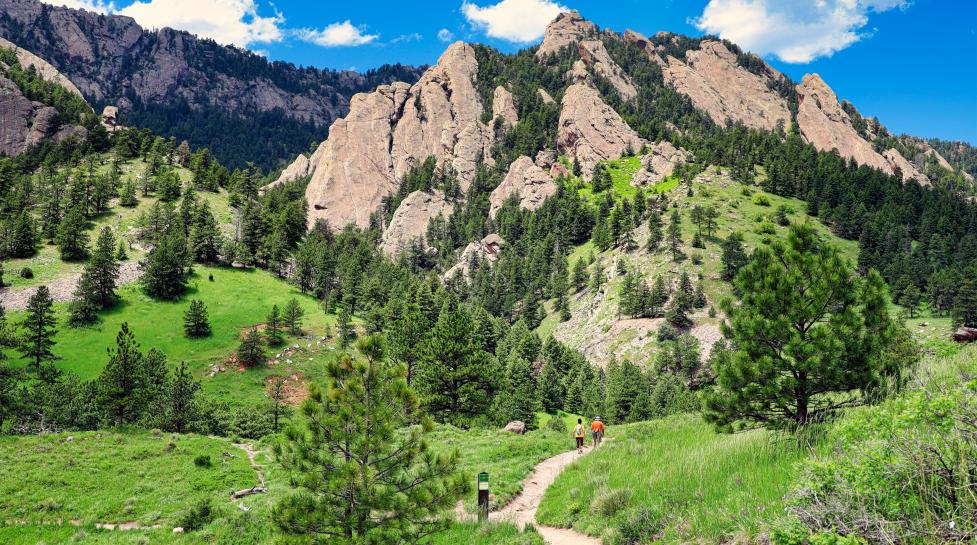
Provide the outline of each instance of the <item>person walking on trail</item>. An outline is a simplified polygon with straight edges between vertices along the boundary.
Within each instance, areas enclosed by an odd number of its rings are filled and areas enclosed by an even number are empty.
[[[604,434],[605,427],[600,416],[597,416],[591,425],[591,429],[592,435],[593,446],[596,447],[600,445],[602,441]]]
[[[578,422],[574,429],[574,435],[576,443],[576,446],[578,453],[582,453],[583,448],[584,444],[585,434],[585,429],[582,423],[582,419],[578,418]]]

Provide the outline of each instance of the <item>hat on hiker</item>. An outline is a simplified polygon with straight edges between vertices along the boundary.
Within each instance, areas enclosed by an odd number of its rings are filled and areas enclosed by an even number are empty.
[[[601,417],[600,416],[596,416],[595,419],[597,421],[601,421]]]

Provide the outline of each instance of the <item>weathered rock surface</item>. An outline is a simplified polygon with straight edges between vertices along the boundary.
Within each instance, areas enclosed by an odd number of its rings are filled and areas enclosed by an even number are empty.
[[[908,160],[895,148],[890,148],[883,153],[883,157],[885,158],[893,172],[900,171],[903,180],[915,179],[919,183],[923,185],[929,185],[930,181],[928,177],[918,170],[916,166]]]
[[[631,184],[637,187],[658,183],[673,173],[676,166],[688,160],[688,153],[683,149],[677,149],[669,142],[664,140],[659,143],[647,154],[641,157],[642,168],[632,178]]]
[[[493,112],[493,120],[501,116],[504,121],[504,126],[511,127],[515,125],[518,121],[518,112],[515,105],[513,95],[505,87],[499,86],[494,91],[492,108]]]
[[[635,98],[638,92],[631,79],[624,71],[610,56],[602,42],[597,40],[584,40],[579,43],[578,50],[582,62],[592,69],[599,75],[607,79],[625,101]],[[573,73],[576,77],[576,65]]]
[[[521,435],[526,433],[527,427],[525,423],[521,421],[510,421],[503,429],[503,431],[510,433],[520,434]]]
[[[537,91],[540,98],[544,104],[551,104],[555,102],[551,95],[545,90],[540,87]]]
[[[4,38],[0,37],[0,49],[8,49],[14,51],[21,66],[25,68],[33,67],[44,80],[58,84],[80,97],[83,97],[78,88],[65,76],[49,63],[40,57],[29,51],[20,47]]]
[[[964,342],[972,342],[977,341],[977,328],[965,327],[960,327],[952,333],[952,337],[954,341],[963,343]]]
[[[413,166],[432,156],[441,164],[453,168],[465,190],[473,179],[478,162],[492,163],[490,152],[492,138],[491,129],[479,121],[484,108],[472,83],[477,74],[477,62],[471,46],[458,41],[446,50],[436,65],[428,69],[414,86],[401,83],[378,87],[375,92],[353,96],[349,115],[333,124],[320,156],[309,161],[312,177],[305,194],[311,206],[309,224],[321,218],[337,228],[352,223],[362,227],[368,225],[370,214],[378,208],[383,198],[397,190],[400,178]]]
[[[574,10],[559,14],[553,21],[549,23],[544,32],[544,38],[535,55],[537,59],[542,59],[549,55],[557,53],[564,48],[596,34],[597,30],[596,26],[582,17],[579,12]]]
[[[295,160],[284,169],[276,180],[268,185],[275,186],[280,185],[308,175],[310,168],[310,160],[303,154],[299,154]]]
[[[478,242],[469,243],[462,252],[457,263],[445,272],[442,278],[449,279],[459,275],[463,278],[469,278],[471,264],[476,259],[488,264],[493,263],[498,260],[499,254],[504,244],[504,240],[497,234],[492,234],[488,235]]]
[[[888,161],[874,150],[871,144],[862,138],[853,127],[850,117],[839,105],[836,95],[817,74],[809,74],[804,76],[801,84],[796,87],[799,103],[797,117],[797,121],[804,138],[818,149],[824,151],[836,149],[842,157],[853,159],[858,163],[870,166],[891,174],[892,169]]]
[[[563,98],[558,130],[558,151],[579,161],[584,178],[589,180],[599,160],[618,159],[627,149],[638,150],[641,146],[641,139],[621,118],[615,111],[602,100],[597,90],[586,83],[576,83],[567,89]]]
[[[61,142],[70,138],[84,138],[87,132],[83,127],[73,126],[60,127],[58,121],[58,111],[54,108],[28,99],[14,82],[0,75],[0,155],[13,156],[19,155],[32,146],[39,143],[44,139],[50,137],[56,142]]]
[[[489,215],[494,218],[496,213],[510,197],[515,196],[519,199],[519,206],[524,209],[533,210],[539,208],[548,197],[556,193],[558,187],[547,171],[533,162],[528,156],[520,156],[510,166],[508,173],[496,189],[491,192],[490,199],[491,205]]]
[[[768,86],[769,82],[779,80],[782,76],[770,67],[765,77],[755,74],[738,65],[735,55],[718,41],[707,40],[701,43],[700,49],[686,52],[686,63],[670,55],[667,59],[667,66],[663,71],[664,80],[677,91],[688,96],[696,107],[706,112],[717,124],[722,125],[729,119],[749,127],[773,131],[780,122],[785,128],[789,126],[791,117],[786,101]]]
[[[415,191],[409,194],[399,205],[383,234],[381,244],[381,251],[386,255],[391,257],[396,256],[410,248],[412,243],[424,237],[430,220],[440,215],[446,218],[452,213],[452,206],[446,199],[444,193],[438,190],[429,191]]]

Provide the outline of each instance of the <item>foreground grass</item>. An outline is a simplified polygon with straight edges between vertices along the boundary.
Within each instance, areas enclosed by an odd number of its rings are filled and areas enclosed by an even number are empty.
[[[659,420],[614,428],[612,441],[565,470],[546,494],[537,515],[539,523],[560,527],[572,527],[587,534],[604,537],[611,544],[621,525],[641,526],[647,536],[659,534],[665,542],[682,542],[695,539],[718,541],[735,536],[754,536],[773,519],[782,516],[782,499],[795,478],[794,466],[810,452],[767,432],[757,431],[732,435],[717,434],[697,416],[680,415]]]
[[[470,524],[456,524],[447,531],[437,535],[424,542],[425,545],[545,545],[545,540],[532,528],[522,531],[510,524],[493,523],[482,525],[472,523]]]

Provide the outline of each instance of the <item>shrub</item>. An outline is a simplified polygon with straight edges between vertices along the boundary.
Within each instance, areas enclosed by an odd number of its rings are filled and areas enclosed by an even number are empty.
[[[211,522],[214,518],[215,513],[210,498],[200,501],[188,510],[180,519],[179,525],[183,527],[185,531],[195,531],[200,529]]]
[[[546,427],[556,432],[561,433],[566,433],[568,430],[565,422],[563,418],[558,415],[551,418],[547,423]]]
[[[23,267],[20,272],[20,277],[24,279],[31,279],[34,277],[34,273],[30,267]]]
[[[607,489],[605,488],[597,493],[591,503],[590,510],[591,514],[604,517],[611,517],[615,515],[626,508],[631,498],[632,494],[629,489]]]
[[[654,542],[660,539],[660,535],[671,522],[672,518],[658,511],[653,511],[644,506],[636,510],[630,511],[617,528],[617,534],[613,543],[624,545],[634,545]]]
[[[763,220],[755,229],[755,233],[763,235],[772,235],[776,233],[776,228],[773,223],[767,220]]]
[[[769,197],[765,194],[761,193],[756,193],[758,194],[753,195],[752,200],[753,204],[760,206],[770,206],[770,201]]]
[[[679,334],[676,328],[669,323],[666,322],[661,324],[657,331],[657,341],[662,342],[673,340],[677,338]]]
[[[195,457],[193,461],[195,466],[203,468],[209,468],[213,466],[213,462],[210,456],[202,454]]]

